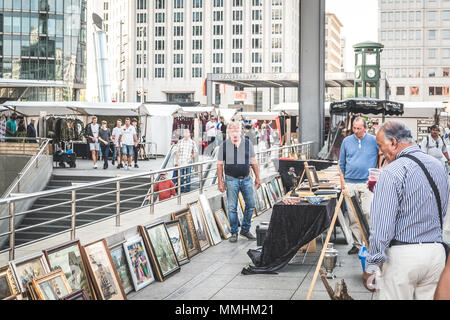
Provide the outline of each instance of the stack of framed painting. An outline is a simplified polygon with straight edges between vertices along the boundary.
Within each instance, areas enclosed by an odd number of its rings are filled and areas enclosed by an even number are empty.
[[[169,238],[171,242],[180,266],[185,264],[189,262],[189,258],[186,247],[181,227],[181,224],[179,220],[175,220],[165,224],[169,235]]]
[[[156,276],[159,281],[163,281],[180,270],[180,266],[164,222],[158,222],[156,223],[138,227],[139,228],[146,247],[155,270]]]
[[[183,236],[183,238],[188,255],[190,259],[200,252],[200,247],[197,236],[194,224],[191,213],[188,208],[184,210],[180,211],[172,214],[172,220],[179,220]]]
[[[13,274],[18,285],[19,291],[23,294],[24,298],[29,299],[34,298],[32,289],[29,290],[31,283],[34,278],[48,274],[50,271],[50,269],[43,253],[41,252],[28,256],[10,261],[10,267]]]
[[[83,290],[86,292],[91,299],[95,299],[94,291],[89,280],[84,261],[81,252],[80,240],[75,240],[43,251],[47,262],[51,270],[53,271],[61,269],[65,275],[72,291]]]

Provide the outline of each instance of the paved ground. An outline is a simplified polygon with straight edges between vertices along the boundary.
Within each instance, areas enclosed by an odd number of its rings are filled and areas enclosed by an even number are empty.
[[[139,168],[133,168],[129,170],[117,169],[117,162],[115,166],[112,166],[111,161],[109,161],[109,168],[103,171],[103,161],[99,161],[97,164],[99,169],[93,169],[93,164],[92,160],[77,159],[77,168],[55,168],[52,174],[59,175],[90,176],[88,175],[96,176],[100,178],[116,177],[118,175],[128,175],[147,172],[155,170],[159,170],[165,158],[156,158],[158,159],[145,161],[143,160],[138,162]]]
[[[181,267],[181,271],[163,282],[156,282],[138,292],[132,292],[127,297],[132,300],[250,300],[305,300],[320,253],[321,243],[319,236],[317,243],[318,247],[317,253],[307,255],[304,264],[300,264],[303,256],[295,258],[293,262],[280,271],[278,275],[242,275],[241,270],[252,262],[247,255],[248,250],[257,248],[256,241],[252,242],[240,237],[237,244],[233,244],[227,241],[223,241],[219,245],[212,247],[192,258],[191,262]],[[331,239],[335,244],[335,248],[339,251],[338,266],[334,272],[337,278],[329,281],[333,289],[336,283],[342,279],[347,283],[349,294],[356,300],[371,300],[373,295],[363,287],[361,280],[362,267],[356,255],[348,256],[347,252],[351,246],[346,244],[342,233],[338,230],[337,239]],[[313,300],[326,300],[330,299],[319,276],[312,296]],[[252,225],[253,233],[260,222],[270,221],[271,212],[267,211],[266,213],[256,218]]]

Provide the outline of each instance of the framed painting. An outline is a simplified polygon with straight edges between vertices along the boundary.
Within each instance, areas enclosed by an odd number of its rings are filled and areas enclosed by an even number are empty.
[[[31,281],[27,283],[27,287],[29,296],[29,300],[39,300],[39,299],[35,291],[32,281]]]
[[[42,276],[34,278],[32,282],[35,292],[37,300],[59,300],[73,292],[67,280],[64,273],[61,269],[57,270]]]
[[[103,239],[86,245],[82,247],[89,274],[92,280],[94,289],[95,289],[98,300],[126,300],[126,295],[122,287],[120,279],[109,251],[105,240]]]
[[[211,246],[211,242],[210,244],[209,239],[208,231],[206,225],[206,223],[201,212],[200,204],[197,202],[189,204],[188,203],[188,207],[191,214],[199,245],[200,251],[203,251],[207,249]]]
[[[276,179],[279,187],[279,189],[281,196],[284,196],[286,194],[283,184],[282,179],[281,177],[277,177]]]
[[[172,214],[172,220],[179,220],[186,248],[188,253],[188,257],[191,258],[200,252],[200,248],[197,237],[193,220],[190,211],[187,209],[182,211]]]
[[[265,184],[264,186],[264,190],[267,196],[268,200],[270,204],[270,207],[273,207],[275,203],[275,199],[273,197],[272,191],[270,189],[270,183],[269,185]]]
[[[231,227],[228,219],[223,209],[221,209],[213,213],[218,226],[223,238],[228,240],[231,236]]]
[[[255,193],[256,193],[255,199],[257,204],[258,210],[260,212],[264,212],[267,208],[266,203],[264,199],[263,190],[264,189],[261,188],[257,189]]]
[[[61,300],[91,300],[87,294],[85,290],[78,290],[62,298]]]
[[[126,294],[134,290],[133,282],[127,261],[124,249],[122,243],[121,243],[109,248],[110,252],[113,262],[118,274],[123,289]]]
[[[63,271],[70,286],[72,291],[85,290],[90,297],[94,298],[92,291],[92,285],[89,280],[84,262],[82,258],[80,240],[75,240],[43,251],[49,266],[52,271],[59,269]]]
[[[222,208],[223,208],[225,213],[227,216],[228,218],[228,199],[226,194],[222,196]]]
[[[173,220],[173,221],[166,223],[166,228],[171,242],[180,266],[189,262],[189,258],[188,253],[186,248],[180,221],[178,220]]]
[[[166,228],[163,221],[144,226],[140,226],[141,233],[150,256],[150,258],[154,266],[157,279],[162,282],[163,281],[180,270],[180,267],[175,253]]]
[[[282,194],[281,194],[277,180],[278,179],[274,179],[273,181],[272,179],[272,183],[273,189],[275,193],[277,200],[281,198],[282,196]]]
[[[128,239],[123,245],[125,254],[128,264],[132,278],[135,290],[138,291],[149,285],[155,281],[155,280],[148,255],[146,251],[143,239],[139,236]]]
[[[1,299],[5,301],[10,300],[24,300],[22,294],[17,294],[19,295],[14,295],[3,299]]]
[[[2,300],[10,297],[15,296],[20,294],[20,292],[15,279],[11,271],[11,270],[10,266],[7,266],[0,268],[0,300]]]
[[[271,208],[271,204],[268,197],[267,192],[267,186],[264,182],[264,184],[262,184],[260,189],[262,193],[265,203],[266,207],[266,209],[270,209]]]
[[[274,180],[270,181],[268,185],[268,189],[270,192],[275,203],[278,201],[278,197],[274,187],[274,183],[273,185]]]
[[[201,211],[206,222],[209,232],[211,238],[212,244],[216,245],[220,243],[222,241],[219,230],[216,223],[213,212],[212,212],[209,201],[204,193],[199,196],[199,200],[201,207]]]
[[[37,253],[32,255],[14,260],[10,262],[10,266],[17,283],[20,291],[24,294],[25,297],[28,297],[28,293],[27,284],[30,282],[36,277],[42,276],[49,273],[50,269],[43,253]]]

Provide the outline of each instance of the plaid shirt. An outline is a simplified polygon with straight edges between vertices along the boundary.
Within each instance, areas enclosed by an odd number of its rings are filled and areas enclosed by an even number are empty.
[[[191,156],[196,153],[198,153],[198,149],[195,143],[192,139],[187,140],[183,139],[182,139],[178,142],[177,146],[178,160],[178,165],[183,166],[188,164],[191,160]]]

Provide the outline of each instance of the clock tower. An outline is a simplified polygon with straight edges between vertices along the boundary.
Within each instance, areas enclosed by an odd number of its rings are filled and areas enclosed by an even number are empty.
[[[360,43],[353,46],[355,50],[355,97],[375,98],[379,99],[380,87],[380,55],[384,47],[382,44],[373,42],[363,42],[365,43]]]

